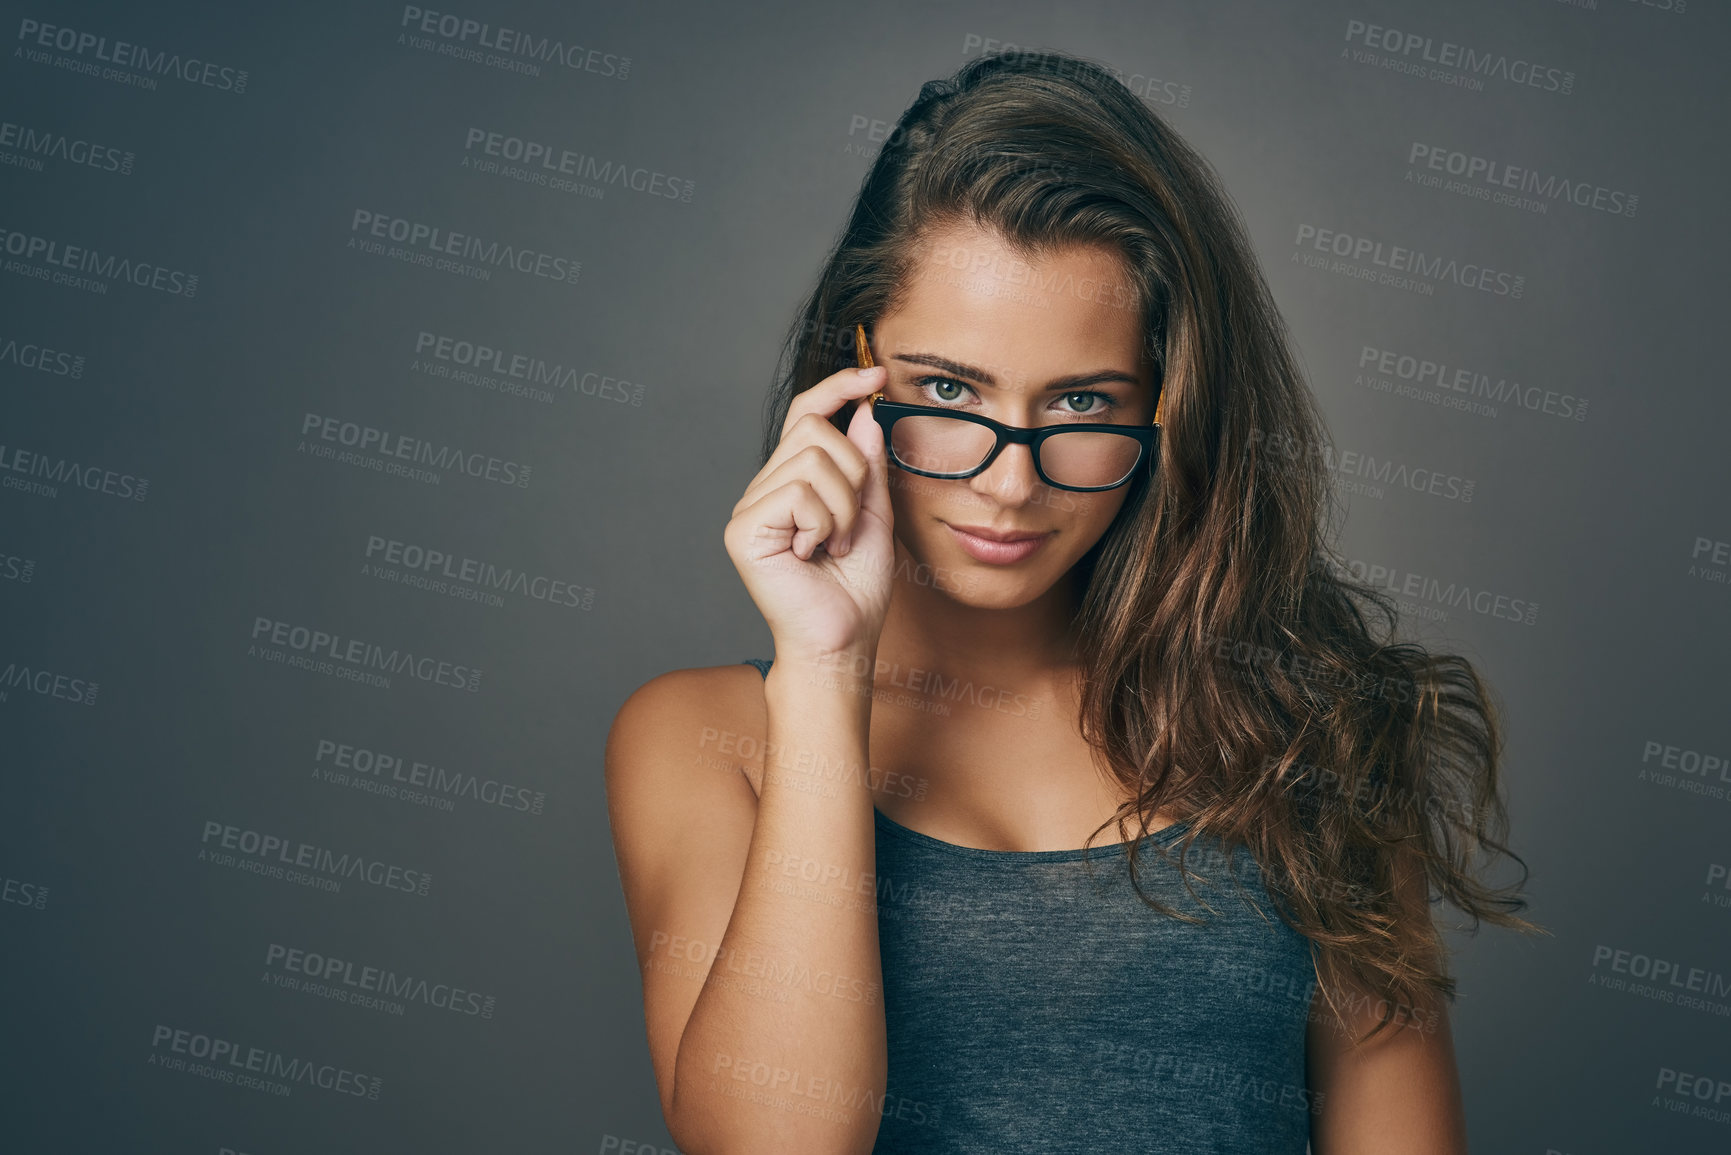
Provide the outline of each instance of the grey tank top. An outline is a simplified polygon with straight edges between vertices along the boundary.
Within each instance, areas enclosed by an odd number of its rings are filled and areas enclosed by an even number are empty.
[[[1304,1043],[1315,973],[1308,940],[1280,921],[1249,853],[1196,839],[1184,861],[1197,895],[1215,909],[1213,915],[1187,893],[1177,867],[1155,848],[1175,844],[1187,824],[1169,825],[1146,838],[1137,866],[1143,889],[1168,906],[1209,920],[1194,926],[1146,906],[1131,888],[1123,844],[1055,851],[1011,852],[962,847],[916,832],[875,811],[876,884],[889,1072],[875,1152],[1005,1155],[1018,1152],[1306,1155],[1310,1118],[1322,1105],[1307,1086]],[[766,677],[772,660],[745,659]]]

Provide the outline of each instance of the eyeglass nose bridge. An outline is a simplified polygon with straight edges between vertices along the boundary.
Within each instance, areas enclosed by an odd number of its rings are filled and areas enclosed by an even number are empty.
[[[999,423],[989,418],[984,418],[997,436],[996,442],[984,460],[968,477],[975,477],[987,471],[1008,445],[1017,444],[1028,446],[1030,450],[1030,462],[1041,481],[1048,486],[1056,485],[1045,474],[1036,445],[1041,439],[1042,430],[1038,428],[1020,428]]]

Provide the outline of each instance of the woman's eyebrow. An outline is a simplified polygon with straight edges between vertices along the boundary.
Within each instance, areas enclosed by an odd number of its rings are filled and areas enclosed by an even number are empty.
[[[995,388],[999,385],[995,378],[985,370],[959,363],[933,354],[921,353],[896,354],[890,359],[930,367]],[[1090,373],[1070,375],[1051,381],[1046,387],[1046,392],[1064,392],[1091,385],[1114,381],[1135,385],[1143,383],[1136,376],[1119,370],[1102,370]]]

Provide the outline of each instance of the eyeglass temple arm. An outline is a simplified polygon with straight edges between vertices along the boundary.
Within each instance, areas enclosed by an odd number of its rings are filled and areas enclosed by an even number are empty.
[[[875,366],[862,322],[862,324],[856,324],[856,359],[860,368],[870,368]],[[1164,398],[1164,391],[1162,387],[1158,398],[1153,424],[1157,426],[1161,425],[1161,414]],[[881,390],[873,393],[865,399],[868,403],[873,403],[883,398],[884,394]]]
[[[866,336],[863,324],[856,324],[856,359],[860,369],[871,368],[875,366]],[[865,400],[868,405],[884,398],[883,390],[879,390],[869,395]]]

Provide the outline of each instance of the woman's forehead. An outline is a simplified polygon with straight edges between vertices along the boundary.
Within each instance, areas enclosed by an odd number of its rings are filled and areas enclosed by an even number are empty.
[[[1118,370],[1151,385],[1151,374],[1145,358],[1143,316],[1117,256],[1101,249],[1071,246],[1035,258],[1010,248],[1000,237],[975,232],[954,237],[952,244],[937,236],[910,270],[894,309],[873,325],[873,350],[880,363],[894,365],[897,354],[917,353],[982,370],[969,379],[1027,385],[1068,375]]]

